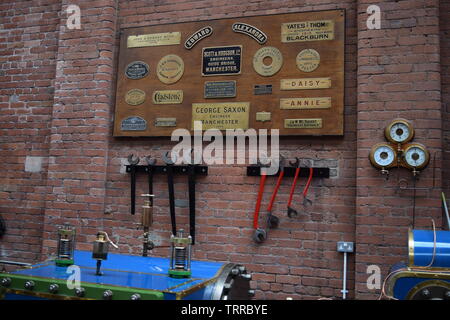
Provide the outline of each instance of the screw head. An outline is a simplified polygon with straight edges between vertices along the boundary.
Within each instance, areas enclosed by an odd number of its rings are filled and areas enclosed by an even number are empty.
[[[33,290],[35,285],[34,281],[30,280],[28,281],[26,281],[24,286],[25,288],[25,289],[29,290]]]
[[[450,290],[447,290],[444,294],[444,299],[446,300],[450,300]]]
[[[85,294],[85,289],[80,287],[81,288],[76,288],[75,290],[75,294],[79,297],[83,297]]]
[[[111,300],[113,295],[113,292],[110,290],[105,290],[103,293],[103,299],[106,300]]]
[[[10,286],[12,281],[11,280],[9,277],[5,277],[7,278],[3,278],[0,283],[1,285],[5,287],[9,287]]]
[[[141,300],[141,295],[136,293],[132,295],[131,295],[130,299],[134,301],[139,300]]]
[[[421,292],[422,296],[425,297],[429,297],[431,293],[430,292],[428,289],[423,289]]]
[[[59,288],[58,284],[51,284],[49,287],[49,292],[53,293],[57,293],[59,289]]]

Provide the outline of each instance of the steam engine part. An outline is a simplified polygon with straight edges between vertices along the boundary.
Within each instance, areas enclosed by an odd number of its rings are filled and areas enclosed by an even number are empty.
[[[184,230],[180,229],[176,236],[172,235],[170,241],[171,245],[170,252],[170,268],[168,272],[170,277],[179,278],[187,278],[191,276],[191,254],[192,236],[184,236]]]
[[[74,253],[74,260],[79,269],[80,280],[79,287],[71,288],[67,287],[68,266],[56,266],[51,262],[38,263],[28,268],[6,273],[0,273],[0,299],[73,299],[82,300],[86,299],[107,300],[174,300],[178,299],[195,300],[243,300],[251,298],[254,293],[250,288],[251,276],[243,265],[231,263],[225,263],[202,261],[191,261],[191,278],[175,278],[168,275],[170,260],[166,258],[134,256],[110,253],[108,255],[108,260],[103,260],[103,267],[108,270],[108,276],[100,277],[96,276],[92,269],[92,253],[87,251],[76,251]]]
[[[58,229],[57,257],[55,260],[56,265],[61,266],[66,266],[74,264],[74,260],[73,258],[75,246],[75,229],[69,226],[70,225],[66,225]]]
[[[409,265],[401,264],[395,265],[391,270],[390,276],[386,281],[386,293],[388,296],[403,300],[450,300],[450,231],[418,230],[410,230],[408,243],[409,261]]]

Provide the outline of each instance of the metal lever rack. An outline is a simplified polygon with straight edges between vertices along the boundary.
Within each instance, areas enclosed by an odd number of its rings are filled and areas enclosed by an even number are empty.
[[[317,167],[313,167],[313,178],[329,178],[330,176],[330,170],[329,168]],[[247,176],[261,176],[261,166],[255,165],[253,166],[247,166]],[[284,168],[284,177],[294,177],[295,175],[296,167],[291,167],[287,166],[285,167]],[[300,174],[299,172],[299,177],[308,177],[309,175],[309,167],[301,167]],[[269,176],[279,176],[279,171],[275,174]]]
[[[157,173],[167,173],[167,165],[126,165],[126,173],[130,173],[132,169],[130,168],[134,167],[136,173],[148,173],[150,168],[154,174]],[[189,166],[187,165],[173,165],[173,174],[188,174]],[[194,165],[195,174],[200,176],[204,176],[208,175],[208,166]]]

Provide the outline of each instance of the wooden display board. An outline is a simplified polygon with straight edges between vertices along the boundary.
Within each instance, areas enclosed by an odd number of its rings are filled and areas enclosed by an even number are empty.
[[[280,129],[280,135],[343,135],[344,87],[344,40],[345,14],[343,10],[306,12],[159,25],[125,29],[121,32],[114,128],[114,136],[170,136],[173,130],[179,128],[193,130],[193,120],[202,121],[204,130],[211,128],[226,129]]]

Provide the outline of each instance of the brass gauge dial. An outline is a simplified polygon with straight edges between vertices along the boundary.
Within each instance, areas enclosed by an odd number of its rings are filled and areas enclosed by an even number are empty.
[[[385,135],[387,139],[391,142],[396,143],[405,143],[409,141],[413,138],[414,134],[414,130],[411,124],[407,120],[403,119],[395,119],[385,128]]]
[[[378,143],[373,146],[370,152],[369,157],[371,162],[373,166],[380,169],[394,167],[397,163],[397,154],[394,148],[390,145],[386,143]]]
[[[405,147],[403,155],[403,159],[406,167],[413,169],[421,169],[427,166],[430,158],[428,150],[422,144],[416,143],[411,143]]]

